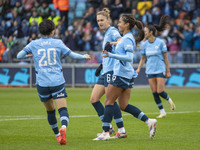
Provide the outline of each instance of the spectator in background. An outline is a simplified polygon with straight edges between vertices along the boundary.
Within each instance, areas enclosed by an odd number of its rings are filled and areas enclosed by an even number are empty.
[[[196,30],[196,32],[194,34],[194,49],[199,51],[200,53],[200,25]]]
[[[34,3],[38,2],[34,0],[22,0],[22,4],[23,2],[25,12],[30,12],[33,6],[34,1],[36,2]]]
[[[140,17],[139,13],[136,11],[138,10],[133,8],[131,13],[132,13],[133,16],[137,19],[141,18]]]
[[[200,25],[200,16],[197,16],[196,19],[195,24],[195,28],[198,28]]]
[[[152,16],[150,10],[146,10],[145,14],[142,16],[142,22],[145,24],[152,23]],[[158,19],[158,21],[159,21],[159,20]]]
[[[163,0],[165,1],[161,1],[160,4],[161,10],[163,15],[164,14],[168,15],[173,18],[174,18],[174,11],[175,1],[173,0]]]
[[[137,7],[138,3],[140,0],[136,0],[132,1],[132,9],[136,9],[137,11]]]
[[[121,13],[123,13],[124,9],[122,4],[121,1],[122,0],[115,0],[114,4],[112,4],[110,8],[111,14],[112,21],[113,20],[118,20],[119,18]]]
[[[2,36],[2,34],[3,36],[2,31],[0,31],[0,61],[1,63],[3,59],[3,55],[5,51],[5,46],[3,42]]]
[[[103,0],[98,9],[100,12],[103,8],[107,8],[110,9],[110,0]]]
[[[177,63],[177,54],[180,50],[180,46],[178,42],[177,38],[173,38],[172,41],[172,43],[171,44],[167,44],[168,50],[169,48],[170,56],[169,58],[171,59],[169,59],[170,63]]]
[[[195,4],[196,4],[195,0],[180,0],[180,2],[182,5],[182,7],[181,7],[183,11],[187,12],[187,15],[186,13],[185,18],[190,17],[188,18],[193,19],[193,11],[194,11],[196,7]]]
[[[35,22],[36,22],[37,25],[39,25],[42,21],[43,20],[41,16],[40,17],[35,9],[32,13],[32,15],[29,20],[29,24],[32,26],[34,21]]]
[[[84,36],[83,28],[81,24],[77,27],[77,30],[75,32],[77,39],[77,44],[78,48],[77,46],[78,50],[83,51],[84,50],[83,46],[84,48],[83,34]]]
[[[190,52],[192,49],[192,48],[193,32],[191,28],[190,30],[189,24],[184,24],[184,28],[182,34],[179,30],[175,30],[175,34],[176,32],[182,40],[181,48],[181,52],[182,51]],[[192,61],[191,55],[187,53],[186,55],[185,53],[183,58],[185,63],[191,63]]]
[[[36,40],[38,38],[36,33],[33,32],[29,38],[27,44],[31,42],[32,40]]]
[[[51,13],[50,10],[50,8],[49,8],[47,3],[44,1],[43,3],[42,1],[42,6],[40,6],[38,11],[40,12],[38,14],[44,19],[49,17]]]
[[[22,30],[22,31],[25,37],[28,37],[29,35],[29,25],[27,24],[29,24],[27,20],[24,19],[21,24],[22,28],[21,26]]]
[[[24,14],[24,7],[21,2],[22,1],[17,1],[15,5],[14,10],[16,10],[20,17],[21,15],[21,18]]]
[[[17,10],[13,9],[15,10],[12,10],[12,19],[13,23],[15,21],[17,21],[18,26],[22,25],[21,24],[21,18],[18,13]]]
[[[62,36],[59,29],[58,30],[56,27],[55,32],[53,37],[56,39],[62,39]]]
[[[92,50],[93,49],[91,45],[92,41],[92,35],[90,30],[88,28],[84,33],[82,40],[83,40],[84,44],[84,50],[87,51]]]
[[[89,7],[88,11],[85,13],[84,20],[88,22],[90,22],[93,27],[97,26],[96,17],[94,7],[90,6],[92,7]]]
[[[99,31],[97,27],[94,27],[92,37],[93,40],[94,38],[94,50],[97,51],[102,51],[103,37],[104,39],[102,32],[100,30]]]
[[[55,11],[52,11],[50,17],[49,15],[48,19],[53,21],[56,27],[58,26],[58,20],[60,20],[60,16],[57,16]]]
[[[155,7],[152,12],[152,17],[153,17],[152,21],[153,19],[153,24],[159,24],[159,21],[161,17],[162,16],[161,11],[159,7]]]
[[[68,25],[68,18],[69,4],[69,0],[53,0],[54,6],[54,7],[60,11],[61,19],[64,23],[64,25],[67,29]]]
[[[61,20],[60,18],[57,23],[59,24],[55,27],[60,30],[62,36],[64,36],[66,28],[65,28],[64,24]]]
[[[65,31],[65,36],[63,37],[63,41],[68,48],[72,50],[77,50],[77,41],[76,34],[74,32],[73,26],[69,26],[68,28],[69,29]]]
[[[87,30],[92,31],[93,29],[92,24],[89,22],[87,22],[86,25],[83,30],[85,33]]]
[[[129,13],[130,14],[132,10],[132,6],[131,8],[132,4],[131,5],[132,1],[130,0],[126,0],[125,3],[124,13]]]
[[[30,37],[33,33],[38,34],[39,34],[39,31],[37,23],[34,21],[33,21],[31,26],[29,26],[29,35]]]

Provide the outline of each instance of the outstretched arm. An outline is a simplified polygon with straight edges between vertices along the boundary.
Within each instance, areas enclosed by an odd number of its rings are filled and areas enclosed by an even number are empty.
[[[133,60],[133,53],[131,52],[126,52],[126,55],[120,55],[111,53],[104,50],[103,53],[103,57],[108,57],[120,60],[130,62]]]
[[[87,54],[83,55],[77,53],[71,52],[68,56],[73,59],[86,59],[90,60],[91,58],[89,57],[91,56]]]
[[[34,56],[32,54],[28,54],[23,50],[21,50],[17,55],[17,59],[24,59]]]

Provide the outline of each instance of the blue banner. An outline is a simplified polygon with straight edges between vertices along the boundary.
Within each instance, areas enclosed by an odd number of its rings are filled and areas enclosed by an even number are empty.
[[[175,86],[184,87],[182,86],[191,87],[200,87],[200,68],[171,68],[171,72],[172,76],[168,79],[166,79],[166,86]],[[65,78],[66,82],[66,85],[71,85],[74,83],[75,85],[82,85],[86,86],[89,85],[93,85],[97,82],[98,78],[95,75],[96,68],[79,67],[75,67],[74,73],[74,77],[73,79],[72,68],[70,67],[64,67],[63,70],[63,74]],[[23,86],[29,86],[30,82],[30,69],[28,68],[0,68],[0,85]],[[148,80],[145,73],[145,69],[143,68],[142,68],[140,73],[136,79],[135,80],[135,85],[148,85]],[[32,84],[35,85],[35,71],[33,67],[32,70]],[[74,80],[74,82],[71,80],[75,79]]]

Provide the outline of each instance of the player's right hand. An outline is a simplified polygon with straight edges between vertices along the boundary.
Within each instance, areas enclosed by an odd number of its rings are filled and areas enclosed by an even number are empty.
[[[135,71],[138,75],[140,71],[140,69],[139,68]]]
[[[87,54],[83,55],[86,56],[86,59],[89,60],[91,59],[91,56]]]

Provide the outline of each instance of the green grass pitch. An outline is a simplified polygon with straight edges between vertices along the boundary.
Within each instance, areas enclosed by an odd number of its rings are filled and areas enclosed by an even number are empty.
[[[164,107],[167,113],[167,117],[163,119],[158,119],[157,131],[154,139],[152,141],[149,137],[149,133],[147,125],[141,121],[126,113],[123,113],[123,119],[128,138],[124,139],[113,139],[109,141],[93,141],[92,139],[96,137],[96,134],[102,130],[101,126],[102,124],[89,100],[92,89],[90,88],[67,88],[68,97],[67,101],[70,120],[67,130],[67,145],[63,146],[59,145],[47,121],[45,108],[40,101],[35,88],[0,88],[0,150],[65,150],[75,150],[73,149],[87,150],[148,150],[152,149],[157,150],[200,150],[200,88],[167,88],[166,90],[175,103],[177,108],[174,112],[170,111],[169,107],[166,101],[162,99]],[[160,113],[153,99],[153,97],[149,88],[136,88],[131,93],[130,103],[138,107],[151,118],[154,118]],[[60,126],[59,114],[56,111],[59,128]],[[116,130],[118,130],[113,120],[112,124]],[[100,101],[104,102],[105,97]]]

